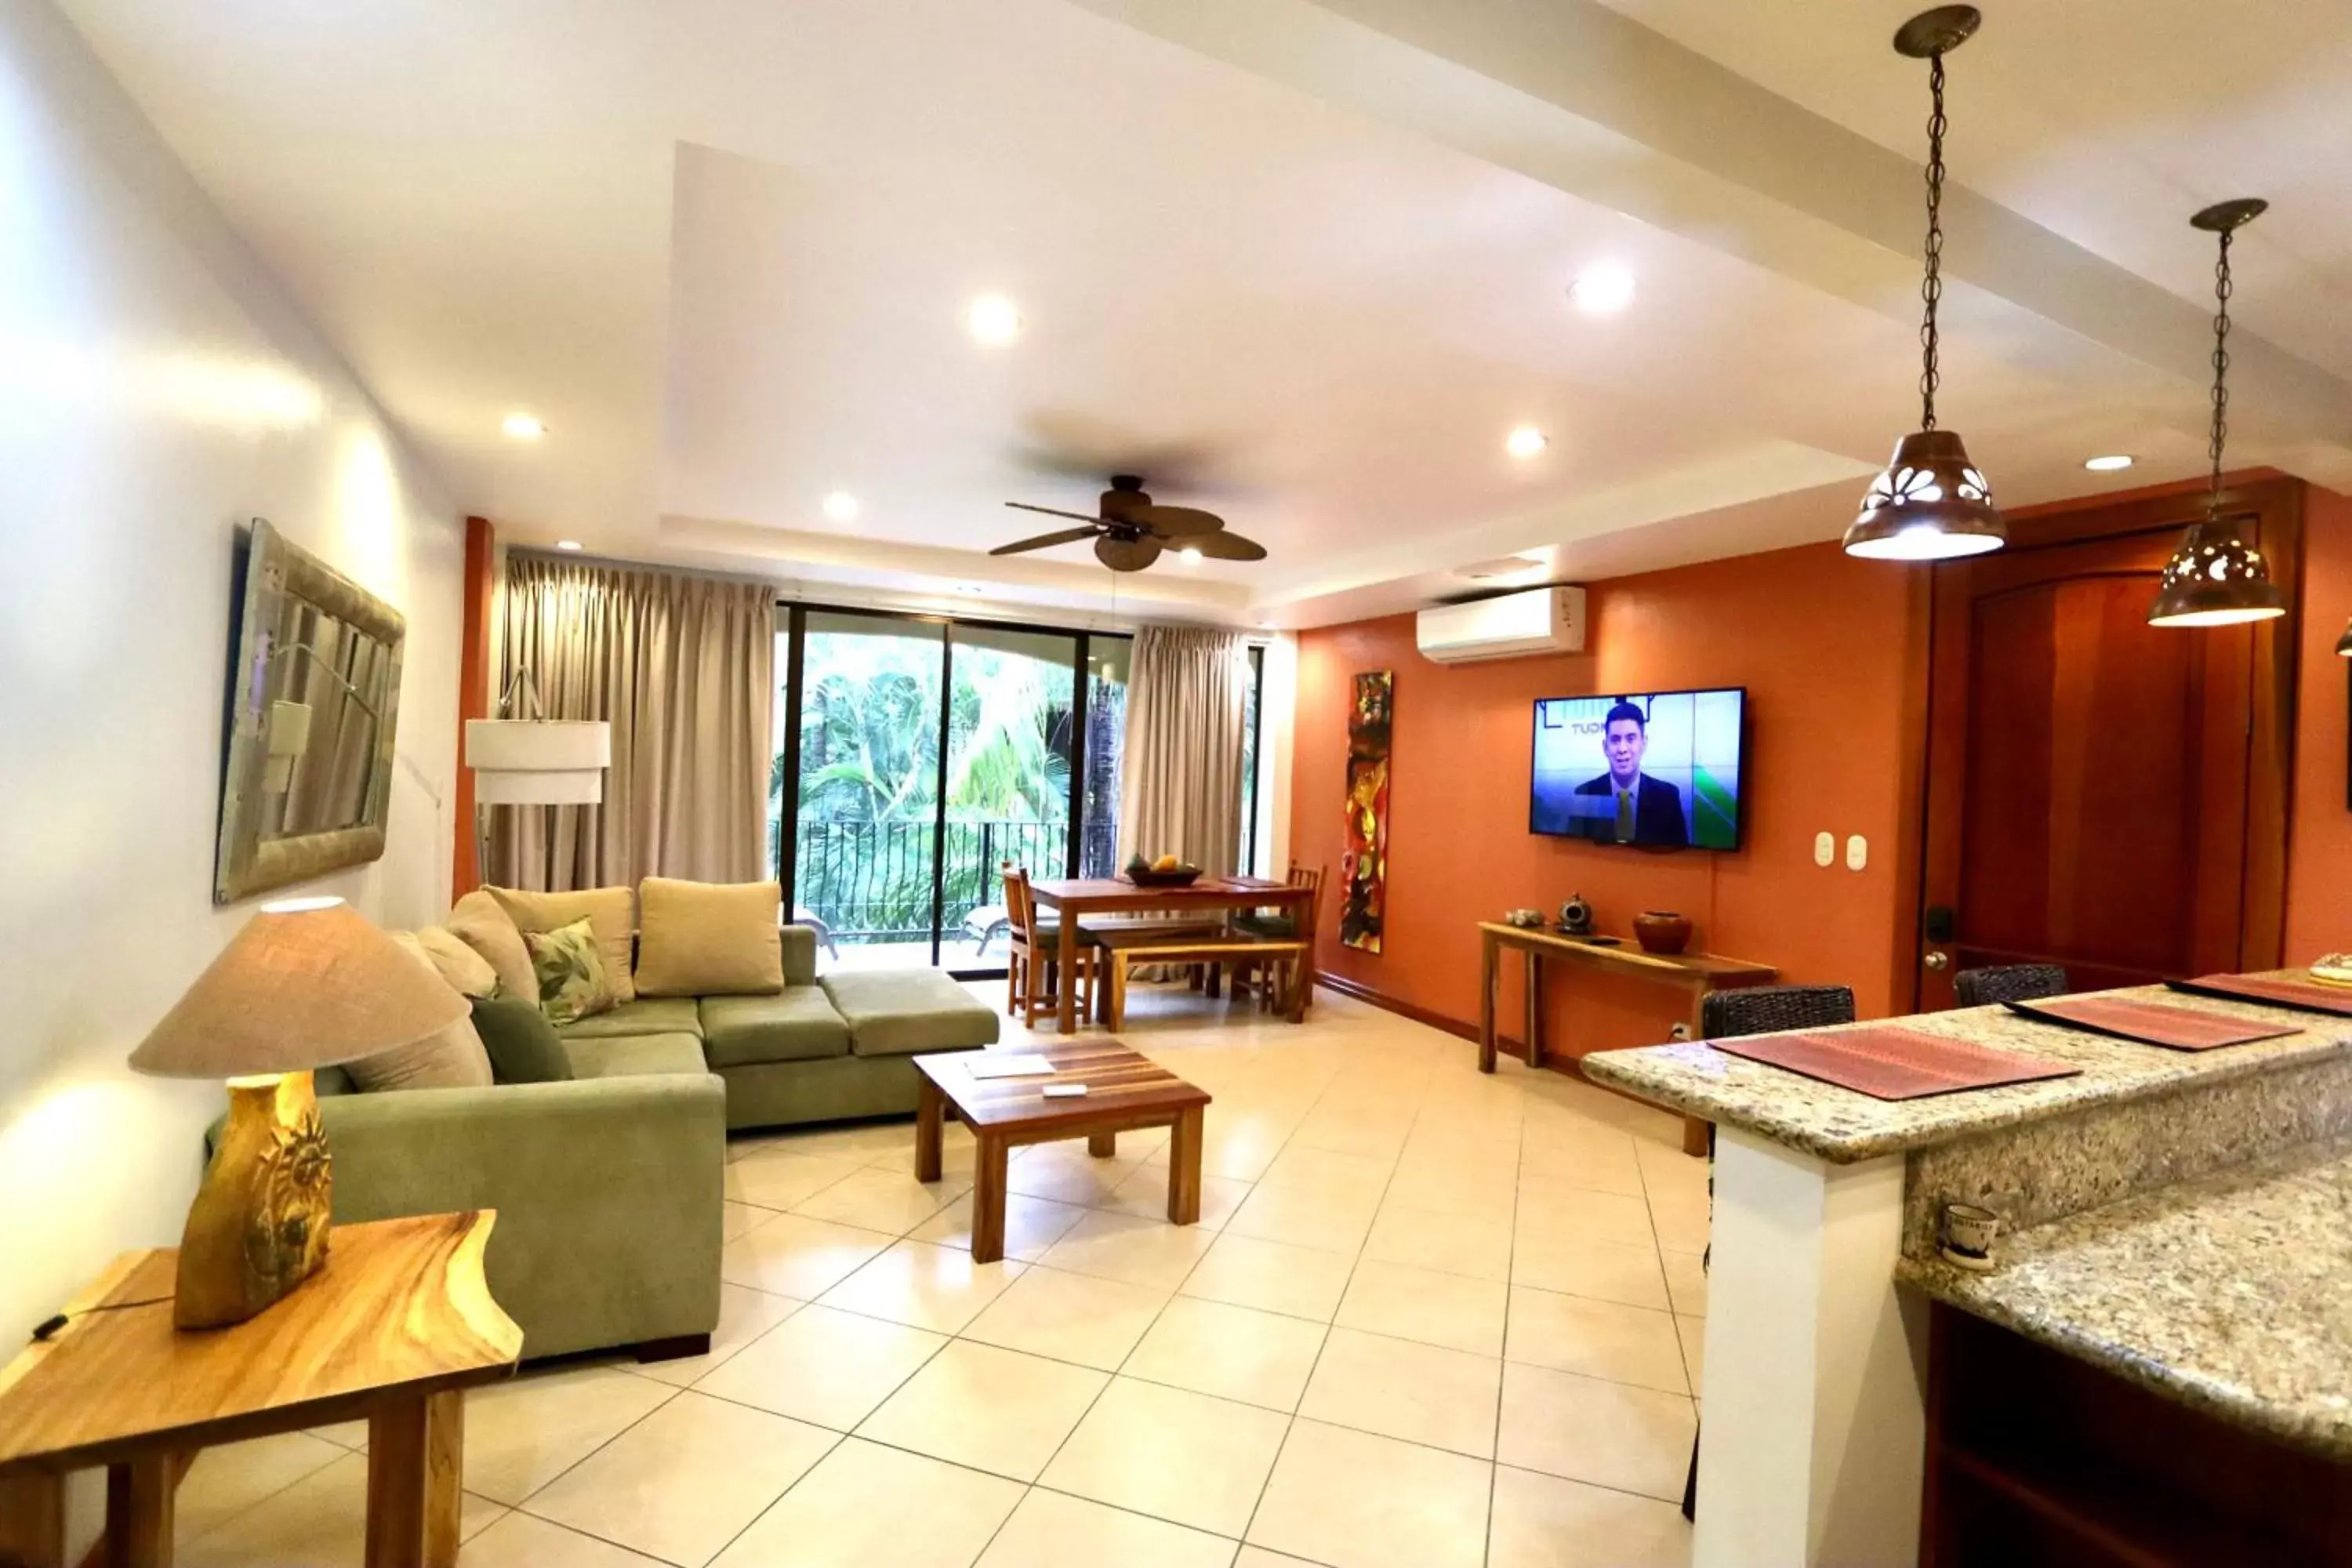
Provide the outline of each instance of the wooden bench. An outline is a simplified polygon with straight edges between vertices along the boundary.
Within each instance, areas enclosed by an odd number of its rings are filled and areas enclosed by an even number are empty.
[[[1267,963],[1286,963],[1291,971],[1284,1011],[1293,1023],[1303,1018],[1303,988],[1296,983],[1307,944],[1299,940],[1258,940],[1220,935],[1191,940],[1178,939],[1109,947],[1108,1022],[1114,1031],[1123,1028],[1129,966],[1138,963],[1202,964],[1214,967],[1229,963],[1242,969]]]

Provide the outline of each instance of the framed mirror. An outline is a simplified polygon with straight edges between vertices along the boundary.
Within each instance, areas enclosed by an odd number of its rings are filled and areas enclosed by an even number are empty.
[[[244,545],[227,716],[227,743],[213,900],[220,905],[382,857],[384,847],[404,622],[400,613],[256,518]]]

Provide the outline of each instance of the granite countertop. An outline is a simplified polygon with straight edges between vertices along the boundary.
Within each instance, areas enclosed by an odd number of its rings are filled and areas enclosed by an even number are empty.
[[[2081,1067],[2079,1076],[1897,1101],[1882,1100],[1768,1065],[1729,1056],[1700,1042],[1589,1053],[1580,1062],[1585,1075],[1597,1081],[1685,1112],[1748,1131],[1833,1163],[1852,1163],[2086,1108],[2153,1096],[2326,1058],[2352,1048],[2352,1019],[2172,992],[2159,985],[2116,990],[2113,995],[2298,1026],[2301,1035],[2200,1052],[2171,1050],[2026,1018],[1999,1005],[1849,1025],[1849,1028],[1889,1024]]]
[[[2352,1267],[2352,1139],[2318,1145],[2216,1176],[2148,1192],[2000,1239],[1993,1273],[1968,1273],[1937,1261],[1903,1260],[1896,1276],[1940,1300],[2230,1422],[2337,1458],[2352,1458],[2352,1296],[2344,1286]]]

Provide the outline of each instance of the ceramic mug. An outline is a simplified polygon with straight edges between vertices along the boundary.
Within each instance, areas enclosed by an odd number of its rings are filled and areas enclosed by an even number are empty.
[[[2001,1221],[1996,1212],[1973,1205],[1948,1202],[1943,1210],[1943,1256],[1958,1267],[1979,1270],[1991,1268],[1990,1255]]]

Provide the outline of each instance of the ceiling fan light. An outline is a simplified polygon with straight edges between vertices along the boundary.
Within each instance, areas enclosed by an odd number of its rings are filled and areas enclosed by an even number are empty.
[[[1845,553],[1873,559],[1930,561],[1984,553],[2002,548],[2007,539],[2005,525],[1992,503],[1991,485],[1972,464],[1958,434],[1938,429],[1916,432],[1899,440],[1887,468],[1870,484],[1858,516],[1843,537]]]
[[[2212,518],[2195,524],[2163,569],[2158,593],[2147,618],[2151,626],[2187,627],[2225,626],[2277,618],[2286,614],[2285,595],[2270,576],[2267,563],[2259,549],[2244,542],[2230,524]]]

